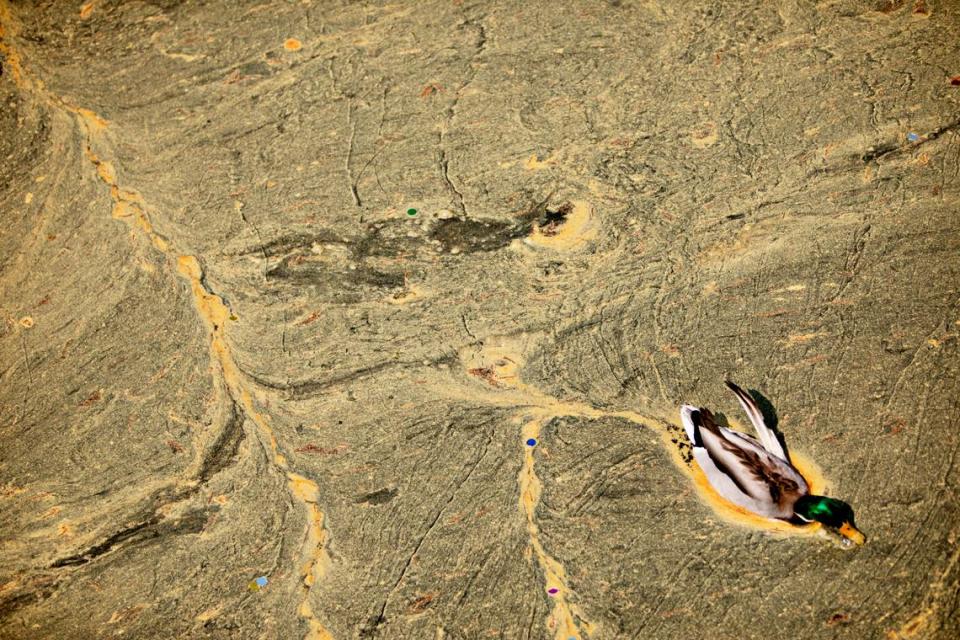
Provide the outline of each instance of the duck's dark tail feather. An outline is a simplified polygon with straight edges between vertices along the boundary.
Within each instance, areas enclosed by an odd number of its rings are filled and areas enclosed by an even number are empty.
[[[711,432],[717,432],[718,428],[712,414],[708,409],[695,407],[691,405],[682,405],[680,410],[682,422],[687,435],[694,447],[702,447],[704,446],[700,430],[705,429]]]

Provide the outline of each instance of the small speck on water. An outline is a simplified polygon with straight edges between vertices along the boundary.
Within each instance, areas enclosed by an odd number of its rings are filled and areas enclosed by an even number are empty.
[[[406,213],[408,217],[414,217],[417,215],[418,211],[416,208],[409,208]]]
[[[537,444],[537,440],[533,438],[531,438],[526,441],[527,446],[533,447]]]

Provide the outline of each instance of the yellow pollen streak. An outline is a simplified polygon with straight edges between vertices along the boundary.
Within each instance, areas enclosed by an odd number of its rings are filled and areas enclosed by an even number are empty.
[[[225,337],[225,326],[234,316],[221,298],[207,290],[203,283],[203,271],[196,257],[188,255],[176,255],[165,237],[156,231],[149,218],[147,203],[138,191],[120,186],[115,165],[97,154],[93,148],[108,145],[102,137],[109,127],[108,121],[89,109],[74,106],[60,97],[46,91],[42,82],[24,73],[22,59],[12,43],[16,22],[6,1],[0,0],[0,51],[15,83],[26,96],[31,94],[51,107],[73,114],[85,142],[83,153],[95,168],[98,179],[106,185],[113,201],[112,216],[144,235],[167,259],[176,264],[178,274],[189,283],[196,308],[206,327],[210,342],[211,359],[219,368],[231,396],[243,407],[244,411],[271,449],[274,464],[286,475],[290,493],[304,504],[307,514],[307,530],[305,543],[308,559],[303,566],[304,597],[298,608],[298,613],[309,625],[305,640],[333,640],[332,636],[324,627],[313,612],[309,602],[309,589],[327,570],[331,561],[325,547],[329,538],[324,525],[324,515],[317,504],[318,488],[314,481],[288,470],[287,460],[281,453],[267,417],[258,411],[235,363]],[[81,11],[81,17],[88,17],[95,5],[95,1],[85,4]]]
[[[536,509],[540,499],[542,487],[535,471],[534,447],[524,445],[524,464],[518,478],[520,489],[520,507],[526,516],[530,544],[537,561],[544,574],[546,590],[556,589],[555,593],[548,595],[553,601],[553,608],[547,623],[548,628],[552,631],[556,640],[567,640],[572,637],[582,637],[582,631],[589,635],[593,634],[596,628],[579,608],[568,601],[569,588],[565,569],[562,564],[547,553],[539,539],[539,528],[535,520]],[[539,440],[541,428],[548,418],[539,417],[531,420],[524,424],[521,435],[523,443],[531,438]]]
[[[245,412],[269,444],[276,466],[284,470],[291,494],[305,505],[307,513],[307,532],[304,546],[308,551],[308,558],[302,566],[301,575],[306,594],[298,607],[298,614],[308,622],[309,628],[304,640],[332,640],[332,636],[316,617],[309,603],[309,590],[327,571],[330,561],[326,548],[328,537],[324,524],[324,515],[318,506],[319,488],[312,480],[288,470],[287,459],[280,453],[277,441],[267,417],[257,410],[252,398],[245,386],[225,339],[224,328],[232,313],[221,298],[207,291],[202,282],[203,272],[195,256],[180,256],[177,260],[178,272],[190,282],[196,306],[208,329],[211,341],[211,353],[220,366],[223,378],[235,398],[238,398]]]

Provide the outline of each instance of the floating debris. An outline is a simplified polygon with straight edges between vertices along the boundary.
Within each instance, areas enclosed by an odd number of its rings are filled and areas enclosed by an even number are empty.
[[[911,132],[907,134],[907,139],[911,142],[915,142],[919,141],[921,137],[918,133]]]
[[[531,447],[533,447],[537,444],[537,440],[534,438],[528,438],[530,439],[526,440],[526,444]]]
[[[268,578],[265,576],[260,576],[251,581],[248,586],[248,589],[255,592],[260,590],[268,584]]]

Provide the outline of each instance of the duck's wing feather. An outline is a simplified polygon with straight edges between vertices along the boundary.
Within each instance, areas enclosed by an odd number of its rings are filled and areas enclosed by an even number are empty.
[[[718,426],[709,410],[684,405],[681,409],[681,419],[693,445],[693,455],[713,488],[724,498],[757,514],[774,518],[787,518],[791,516],[793,503],[801,495],[807,492],[806,484],[801,476],[788,464],[766,451],[757,440],[743,434]]]
[[[763,448],[784,461],[789,462],[782,445],[775,432],[765,424],[762,412],[750,394],[731,381],[726,381],[726,384],[737,397],[742,407],[756,430]]]
[[[794,494],[803,495],[809,491],[807,482],[792,464],[775,456],[765,449],[758,440],[746,434],[723,427],[718,427],[719,431],[725,436],[726,441],[737,447],[740,452],[740,456],[753,460],[753,468],[769,482],[777,485],[784,494]]]

